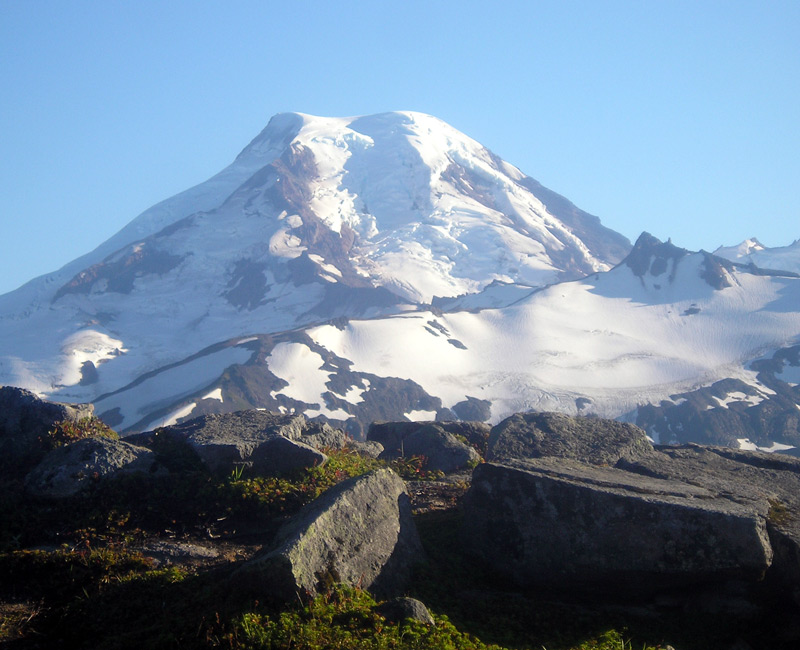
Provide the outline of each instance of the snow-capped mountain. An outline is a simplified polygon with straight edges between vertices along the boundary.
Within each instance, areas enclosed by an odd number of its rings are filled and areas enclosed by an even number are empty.
[[[788,246],[780,247],[765,247],[755,238],[750,238],[736,246],[718,248],[714,254],[732,261],[744,264],[751,264],[766,269],[776,269],[800,274],[800,238]]]
[[[274,341],[331,319],[370,318],[414,312],[427,304],[479,293],[491,305],[509,291],[513,294],[611,269],[630,250],[629,242],[447,124],[424,114],[404,112],[354,118],[323,118],[291,113],[275,116],[229,167],[208,181],[152,207],[95,250],[59,270],[0,297],[0,383],[24,386],[54,400],[95,402],[107,421],[123,430],[150,427],[161,418],[192,412],[189,406],[206,393],[224,409],[274,402],[262,383],[227,401],[218,383],[235,368],[251,368],[268,349],[275,364]],[[307,391],[301,381],[287,391]],[[288,357],[285,364],[308,362]]]

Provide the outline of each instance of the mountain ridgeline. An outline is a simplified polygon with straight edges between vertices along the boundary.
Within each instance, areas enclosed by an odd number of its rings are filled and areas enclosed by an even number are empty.
[[[353,118],[325,118],[293,113],[277,115],[228,167],[207,181],[152,207],[91,253],[0,298],[0,384],[21,386],[57,402],[93,402],[100,417],[123,434],[143,431],[206,414],[258,408],[327,420],[359,437],[376,420],[477,420],[496,423],[512,413],[536,409],[637,421],[657,442],[696,441],[775,450],[799,447],[800,359],[800,262],[800,244],[768,250],[753,240],[737,247],[694,253],[643,234],[635,245],[465,135],[436,118],[419,113],[397,112]]]

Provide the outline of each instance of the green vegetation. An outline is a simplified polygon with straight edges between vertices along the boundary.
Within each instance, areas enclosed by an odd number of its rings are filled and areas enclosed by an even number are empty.
[[[277,527],[298,509],[342,481],[387,465],[347,450],[327,450],[328,463],[280,478],[253,475],[243,467],[224,477],[211,475],[185,447],[156,436],[155,452],[172,470],[166,477],[131,475],[96,483],[85,493],[56,502],[31,498],[25,493],[20,477],[0,477],[0,643],[19,641],[21,647],[149,650],[157,648],[255,650],[414,649],[655,650],[668,638],[681,648],[714,648],[713,639],[726,638],[728,620],[684,619],[678,625],[661,620],[631,616],[608,608],[602,596],[598,607],[562,599],[554,595],[515,593],[461,554],[460,516],[455,506],[415,517],[429,561],[419,568],[408,594],[423,601],[433,611],[434,626],[410,620],[392,624],[376,611],[376,601],[366,592],[338,585],[309,602],[280,607],[259,602],[230,578],[237,554],[225,552],[225,544],[243,534],[268,543]],[[222,549],[219,558],[198,566],[160,566],[134,549],[144,540],[215,543]],[[53,446],[87,435],[109,435],[94,423],[85,422],[76,428],[61,425],[52,433]],[[439,474],[425,471],[425,458],[404,458],[390,464],[398,473],[412,480],[439,478]],[[777,502],[769,512],[774,521],[786,515]]]
[[[374,610],[376,603],[367,592],[339,586],[329,593],[318,597],[306,606],[294,608],[276,615],[262,612],[248,612],[234,619],[234,631],[229,638],[232,647],[253,650],[325,649],[360,650],[386,649],[411,650],[434,648],[445,650],[483,650],[499,646],[488,646],[477,639],[459,631],[444,617],[435,617],[435,624],[431,626],[409,619],[398,624],[392,624]]]
[[[41,441],[44,450],[48,451],[85,438],[100,437],[119,439],[119,435],[94,415],[77,421],[69,420],[64,420],[57,422],[52,430],[48,432],[47,438]]]
[[[769,508],[767,517],[770,522],[779,525],[784,525],[789,523],[792,519],[792,514],[785,504],[776,499],[770,499],[769,502],[770,507]]]

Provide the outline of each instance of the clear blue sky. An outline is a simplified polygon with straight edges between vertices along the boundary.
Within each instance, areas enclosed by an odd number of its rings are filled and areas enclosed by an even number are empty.
[[[800,235],[800,1],[510,1],[502,3],[460,1],[232,1],[1,0],[0,15],[0,294],[57,268],[100,244],[150,205],[202,181],[226,166],[278,111],[337,116],[415,109],[444,119],[632,240],[643,230],[687,248],[711,250],[755,235],[768,246],[788,245]]]

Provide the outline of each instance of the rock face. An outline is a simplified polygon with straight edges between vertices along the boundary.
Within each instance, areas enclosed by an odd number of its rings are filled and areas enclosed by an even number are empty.
[[[736,579],[751,583],[763,577],[787,587],[800,600],[800,460],[785,456],[696,445],[680,447],[652,447],[637,427],[593,418],[582,419],[552,414],[518,414],[497,425],[490,435],[489,452],[494,461],[477,467],[465,503],[465,541],[473,553],[509,580],[527,585],[536,583],[607,586],[612,584],[656,590],[669,586]]]
[[[305,468],[323,465],[329,459],[324,453],[302,442],[291,440],[282,436],[275,435],[261,443],[254,449],[249,459],[256,474],[268,476],[274,476],[287,475],[300,468]]]
[[[569,458],[599,465],[614,465],[621,459],[636,459],[652,453],[653,448],[642,429],[633,425],[612,420],[597,418],[577,418],[555,413],[516,413],[492,428],[488,443],[488,460],[552,457]]]
[[[70,405],[44,401],[28,390],[10,386],[2,386],[0,390],[0,465],[11,468],[37,461],[38,439],[45,436],[61,420],[79,420],[93,415],[94,407],[90,404]]]
[[[387,422],[372,425],[368,433],[368,442],[379,442],[385,448],[379,457],[386,460],[400,457],[423,456],[427,459],[426,469],[450,472],[475,464],[480,460],[480,456],[470,444],[466,444],[455,436],[460,436],[475,444],[483,444],[488,436],[489,426],[478,422]]]
[[[40,464],[27,475],[25,482],[27,490],[34,496],[53,498],[64,498],[74,495],[101,479],[132,472],[158,473],[159,469],[153,452],[145,448],[132,445],[126,442],[108,438],[99,437],[84,439],[54,450],[47,454]]]
[[[339,582],[367,589],[377,596],[384,597],[400,593],[407,581],[413,564],[422,560],[422,548],[412,519],[408,497],[403,481],[389,469],[380,470],[343,482],[309,504],[279,531],[273,549],[255,558],[239,570],[234,578],[239,586],[253,591],[263,598],[287,600],[315,595],[329,583]]]
[[[482,464],[475,469],[471,488],[465,500],[465,541],[505,577],[522,586],[536,583],[635,586],[657,582],[659,586],[728,578],[759,579],[772,563],[773,553],[766,528],[767,504],[741,503],[719,496],[707,489],[678,481],[640,475],[613,468],[593,466],[568,459],[545,458]]]
[[[480,461],[480,457],[476,450],[469,445],[465,444],[436,424],[432,424],[423,427],[413,432],[403,440],[404,452],[406,456],[424,456],[427,460],[426,469],[448,473],[476,464]]]
[[[766,524],[774,554],[773,568],[770,573],[777,580],[792,586],[800,604],[800,459],[768,453],[736,450],[728,448],[690,445],[682,447],[660,447],[657,454],[630,462],[622,462],[618,465],[627,471],[701,486],[717,496],[761,510],[767,509]]]
[[[277,435],[293,440],[299,440],[306,425],[305,417],[301,415],[285,415],[256,410],[248,410],[225,414],[214,414],[200,417],[180,424],[162,428],[158,432],[169,439],[188,444],[212,472],[227,473],[236,467],[250,462],[250,458],[258,446]]]

